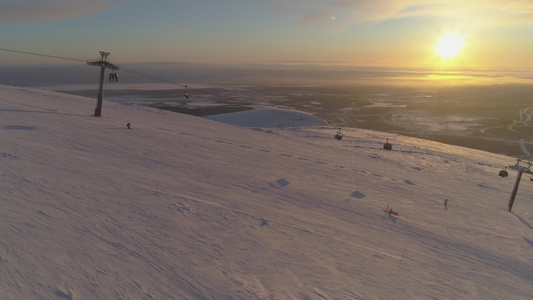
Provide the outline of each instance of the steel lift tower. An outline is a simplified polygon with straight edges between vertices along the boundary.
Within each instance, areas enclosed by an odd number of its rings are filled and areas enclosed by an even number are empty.
[[[518,173],[512,193],[508,203],[508,211],[511,212],[515,199],[521,179],[523,173],[525,173],[533,175],[533,173],[530,169],[533,162],[531,161],[526,162],[527,166],[528,167],[520,165],[522,159],[517,159],[517,163],[513,166],[509,166],[509,168],[513,169],[518,171]],[[531,181],[533,181],[533,178],[531,178]]]
[[[100,51],[101,58],[99,60],[87,61],[87,65],[97,66],[101,68],[100,76],[99,89],[97,104],[95,109],[94,116],[101,116],[102,111],[103,91],[104,78],[105,74],[105,68],[110,69],[115,71],[120,69],[119,67],[114,65],[107,61],[107,59],[110,53],[106,52]]]

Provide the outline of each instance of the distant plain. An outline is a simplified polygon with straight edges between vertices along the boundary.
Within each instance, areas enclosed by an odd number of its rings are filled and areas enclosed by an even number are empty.
[[[184,63],[148,63],[127,65],[123,72],[119,71],[119,82],[105,82],[104,100],[140,104],[200,116],[233,112],[261,107],[274,107],[295,109],[312,114],[337,127],[361,128],[412,136],[517,157],[530,159],[533,148],[533,132],[531,116],[533,112],[533,85],[531,74],[524,72],[466,71],[458,72],[415,70],[393,70],[371,67],[253,65],[199,65]],[[36,87],[96,98],[98,86],[97,74],[94,69],[86,66],[46,66],[4,68],[0,70],[0,83]]]
[[[213,87],[186,91],[190,98],[185,98],[183,89],[155,90],[106,90],[106,99],[121,102],[132,102],[172,111],[200,116],[232,112],[260,107],[273,107],[294,109],[309,113],[321,118],[333,126],[359,128],[402,134],[516,157],[528,158],[533,148],[533,135],[531,115],[533,111],[533,87],[524,85],[504,85],[500,86],[465,87],[448,87],[435,90],[380,86],[366,87],[303,86],[271,87]],[[96,96],[96,90],[67,91],[67,92],[89,97]]]

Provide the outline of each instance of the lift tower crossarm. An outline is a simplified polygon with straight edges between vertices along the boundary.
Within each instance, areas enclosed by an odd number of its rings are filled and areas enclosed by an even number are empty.
[[[106,61],[88,61],[87,64],[90,65],[103,67],[109,69],[115,70],[119,70],[119,67],[112,64]]]
[[[119,67],[114,65],[107,61],[107,57],[108,57],[110,53],[101,51],[100,52],[101,57],[100,60],[87,61],[87,65],[97,66],[101,68],[100,76],[99,91],[98,95],[97,106],[94,113],[95,116],[101,116],[102,109],[103,95],[103,88],[105,72],[105,69],[119,70]]]

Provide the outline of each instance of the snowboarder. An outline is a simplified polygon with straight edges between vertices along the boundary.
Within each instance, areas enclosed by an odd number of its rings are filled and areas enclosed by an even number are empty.
[[[131,123],[128,122],[127,124],[127,128],[130,129],[131,129]]]

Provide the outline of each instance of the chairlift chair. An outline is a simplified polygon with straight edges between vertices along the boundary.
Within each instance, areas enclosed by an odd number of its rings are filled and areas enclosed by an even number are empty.
[[[508,170],[507,172],[506,168],[504,169],[499,171],[499,176],[502,177],[507,177],[508,175]],[[533,182],[533,179],[531,179],[532,180]]]
[[[109,81],[112,82],[118,82],[118,74],[114,72],[110,74],[109,77]]]
[[[384,144],[383,149],[388,150],[392,150],[392,143],[391,145],[388,141],[389,139],[387,138],[386,142]]]
[[[188,99],[190,98],[190,96],[187,92],[187,85],[183,86],[185,87],[184,94],[185,98]]]
[[[341,133],[341,129],[340,127],[338,131],[334,136],[334,138],[338,140],[341,140],[343,138],[343,134]]]

